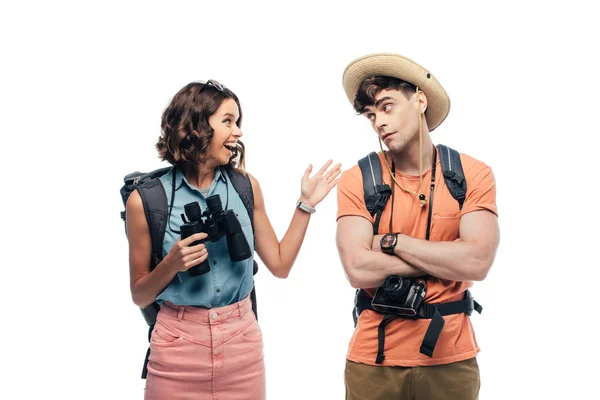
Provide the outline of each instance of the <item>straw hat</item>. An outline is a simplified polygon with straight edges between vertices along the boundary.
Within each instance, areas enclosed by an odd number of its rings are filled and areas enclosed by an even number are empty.
[[[350,103],[354,103],[355,96],[363,80],[372,76],[385,76],[398,78],[419,87],[421,91],[425,93],[428,101],[428,105],[425,115],[430,132],[432,131],[444,121],[450,111],[450,99],[446,92],[430,71],[411,60],[398,54],[388,53],[377,53],[361,57],[351,62],[346,68],[343,75],[343,86]]]

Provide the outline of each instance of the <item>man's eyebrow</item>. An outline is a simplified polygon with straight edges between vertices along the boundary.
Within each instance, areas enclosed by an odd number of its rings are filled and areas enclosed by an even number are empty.
[[[388,96],[387,96],[385,97],[384,97],[375,102],[375,104],[374,104],[376,108],[379,108],[380,104],[385,101],[388,100],[393,100],[393,98]]]

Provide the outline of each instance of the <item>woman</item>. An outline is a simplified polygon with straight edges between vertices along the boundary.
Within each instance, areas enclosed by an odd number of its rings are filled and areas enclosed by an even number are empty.
[[[135,304],[143,308],[157,301],[161,306],[151,338],[145,399],[265,399],[265,386],[262,335],[251,307],[250,293],[253,287],[253,256],[237,262],[231,260],[226,239],[196,244],[207,237],[206,233],[197,233],[182,240],[179,228],[183,224],[184,205],[197,201],[205,211],[208,197],[218,195],[225,210],[230,208],[235,213],[250,248],[255,244],[256,251],[270,272],[281,278],[287,277],[301,246],[313,209],[333,188],[341,171],[340,163],[330,169],[331,159],[312,178],[310,165],[302,177],[300,198],[289,227],[280,243],[266,214],[263,197],[258,181],[249,174],[254,200],[254,233],[247,210],[224,169],[232,167],[243,173],[245,149],[241,141],[242,110],[237,95],[214,80],[203,83],[190,83],[176,94],[162,116],[162,133],[156,146],[161,158],[173,165],[172,170],[160,178],[170,209],[164,241],[162,261],[151,271],[151,243],[149,229],[140,195],[136,190],[129,197],[126,208],[130,258],[131,293]],[[193,277],[188,270],[201,264],[205,272]]]

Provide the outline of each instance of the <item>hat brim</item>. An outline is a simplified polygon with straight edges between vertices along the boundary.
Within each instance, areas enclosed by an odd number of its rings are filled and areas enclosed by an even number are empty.
[[[431,72],[413,61],[401,55],[390,53],[377,53],[361,57],[351,62],[346,68],[343,75],[343,86],[349,101],[353,104],[358,90],[362,82],[367,78],[373,76],[386,76],[400,79],[419,87],[427,98],[428,104],[425,115],[429,130],[432,131],[440,125],[446,118],[450,109],[450,100],[447,93]]]

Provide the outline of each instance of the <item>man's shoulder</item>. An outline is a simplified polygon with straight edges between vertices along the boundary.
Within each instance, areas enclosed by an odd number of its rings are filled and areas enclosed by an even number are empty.
[[[467,180],[470,178],[474,177],[483,171],[487,170],[491,171],[491,167],[484,162],[474,157],[464,153],[460,152],[460,157],[464,175]]]
[[[362,190],[363,186],[362,174],[360,168],[358,164],[357,164],[342,172],[340,176],[338,185],[345,188],[352,189],[358,189]]]
[[[361,189],[363,182],[362,176],[362,172],[357,162],[356,164],[351,167],[343,172],[340,177],[340,183],[343,179],[347,184],[359,185]],[[383,157],[381,152],[376,152],[380,163],[383,163]],[[368,154],[365,154],[364,157],[368,157]],[[370,171],[364,171],[368,173]]]
[[[347,179],[350,177],[356,178],[357,177],[362,179],[362,175],[358,164],[354,165],[348,169],[342,172],[340,178],[344,177]]]

